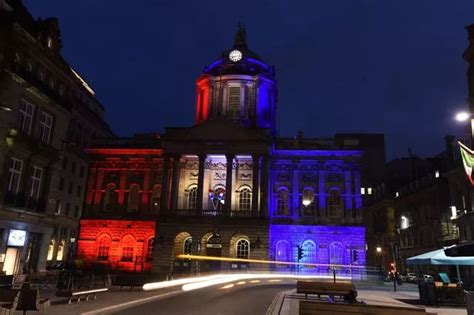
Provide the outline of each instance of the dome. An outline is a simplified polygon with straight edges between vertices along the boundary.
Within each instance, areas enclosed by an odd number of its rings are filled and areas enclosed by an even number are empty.
[[[274,68],[269,66],[261,59],[259,55],[247,48],[246,37],[246,32],[244,27],[239,24],[237,32],[235,36],[234,44],[232,48],[224,51],[219,59],[218,59],[208,66],[204,68],[203,73],[215,76],[234,74],[251,75],[251,76],[258,75],[262,75],[272,79],[275,75]]]

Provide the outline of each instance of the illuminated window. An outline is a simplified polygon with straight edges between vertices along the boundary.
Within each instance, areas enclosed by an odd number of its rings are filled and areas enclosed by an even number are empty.
[[[361,187],[361,194],[364,195],[365,195],[365,188],[363,187]]]
[[[451,218],[450,218],[451,220],[456,219],[457,215],[457,210],[456,206],[452,206],[450,207],[451,213]]]
[[[146,257],[147,261],[151,261],[153,257],[154,245],[154,238],[150,238],[147,243]]]
[[[330,246],[330,264],[337,265],[341,265],[345,262],[343,260],[344,258],[344,252],[342,244],[338,243],[331,243]]]
[[[31,179],[31,187],[29,197],[36,199],[38,198],[40,190],[42,177],[43,172],[42,168],[36,167],[38,166],[33,166],[33,169]]]
[[[283,187],[278,190],[277,196],[276,215],[281,216],[287,216],[289,215],[288,198],[288,190],[284,187]]]
[[[191,237],[187,237],[189,238],[186,238],[183,244],[183,254],[191,254],[192,252],[192,245],[193,241]]]
[[[111,238],[105,235],[99,238],[98,249],[97,259],[101,261],[107,261],[109,257],[109,251],[111,243]]]
[[[367,193],[368,195],[372,195],[372,188],[370,187],[368,188],[367,189]]]
[[[122,257],[121,261],[126,262],[132,262],[133,260],[133,247],[129,246],[125,247],[123,247],[122,256]]]
[[[436,170],[435,173],[435,178],[439,178],[440,176],[440,174],[438,170]]]
[[[301,204],[302,206],[302,211],[304,216],[313,216],[316,205],[314,198],[314,192],[312,188],[305,188],[303,191]]]
[[[316,246],[314,242],[310,240],[307,240],[303,242],[301,246],[302,247],[304,256],[301,260],[301,262],[314,263],[317,261],[316,250]]]
[[[236,244],[236,257],[240,259],[247,259],[249,258],[250,244],[248,240],[244,239],[240,239]]]
[[[396,192],[395,195],[395,197],[399,197],[399,192]]]
[[[197,201],[197,186],[192,186],[194,187],[189,188],[187,194],[188,192],[187,205],[187,209],[196,209]]]
[[[240,106],[241,91],[240,86],[229,86],[228,92],[229,92],[228,100],[228,104],[229,112],[232,117],[236,117]]]
[[[25,100],[22,99],[20,105],[19,112],[18,127],[22,132],[26,134],[30,134],[31,130],[32,123],[34,110],[34,105],[33,105]]]
[[[129,235],[123,238],[121,243],[122,247],[122,256],[121,261],[126,262],[132,262],[133,260],[135,240],[133,236]]]
[[[251,209],[251,190],[248,188],[242,188],[239,193],[239,210],[246,211],[250,211]]]
[[[104,193],[103,204],[103,210],[107,212],[109,212],[115,209],[117,202],[117,195],[116,188],[115,184],[108,184],[106,189]]]
[[[154,213],[160,209],[161,195],[161,186],[159,185],[155,185],[153,188],[151,198],[151,208]]]
[[[225,189],[221,186],[219,186],[214,189],[214,190],[211,201],[212,203],[213,209],[216,210],[222,211],[224,207],[225,199]]]
[[[53,117],[49,114],[43,111],[41,111],[40,116],[39,127],[40,125],[40,141],[41,141],[46,144],[49,144],[52,130],[53,122]]]
[[[51,37],[48,37],[47,40],[47,46],[48,48],[52,48],[53,46],[53,42]]]
[[[276,252],[275,259],[278,261],[289,261],[291,260],[291,256],[290,247],[287,241],[281,240],[277,242],[275,250],[276,250]]]
[[[128,207],[127,211],[130,212],[138,212],[140,205],[140,197],[139,186],[136,184],[132,184],[130,187],[129,191],[128,202]]]
[[[409,219],[405,216],[401,216],[401,221],[400,228],[403,229],[407,229],[409,226]]]
[[[329,193],[329,195],[327,199],[327,208],[329,216],[335,217],[343,215],[342,214],[342,210],[343,212],[342,206],[342,202],[339,190],[337,189],[331,189]]]
[[[65,240],[61,240],[59,244],[58,243],[58,248],[56,258],[57,261],[62,261],[64,257],[65,244]]]
[[[53,256],[55,244],[55,239],[51,239],[48,247],[47,260],[48,261],[49,261],[53,260]]]
[[[18,191],[21,177],[23,162],[20,160],[13,158],[11,158],[10,166],[9,170],[8,191],[8,192],[15,193],[15,195]]]

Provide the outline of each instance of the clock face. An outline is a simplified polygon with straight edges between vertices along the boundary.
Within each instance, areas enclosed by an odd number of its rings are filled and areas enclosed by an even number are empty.
[[[238,50],[232,50],[229,54],[229,59],[234,62],[240,61],[242,58],[242,53]]]

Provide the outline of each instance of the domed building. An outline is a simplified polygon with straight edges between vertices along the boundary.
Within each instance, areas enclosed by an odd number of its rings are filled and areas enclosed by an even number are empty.
[[[159,274],[194,273],[217,269],[251,269],[262,266],[240,260],[232,262],[188,260],[178,256],[188,254],[204,256],[280,261],[278,268],[288,270],[292,268],[290,263],[299,261],[308,263],[302,270],[321,273],[329,272],[328,265],[365,265],[365,230],[362,226],[362,189],[366,178],[372,176],[379,162],[372,158],[383,139],[382,135],[337,135],[333,138],[305,138],[300,131],[296,137],[276,138],[277,85],[275,69],[247,47],[245,28],[239,26],[233,46],[223,52],[219,58],[206,67],[196,81],[196,108],[195,125],[188,127],[166,128],[163,134],[137,135],[128,139],[112,139],[89,150],[90,171],[83,218],[78,241],[77,256],[87,261],[100,261],[116,269],[132,271],[151,270]],[[302,251],[304,257],[298,257],[298,250]]]

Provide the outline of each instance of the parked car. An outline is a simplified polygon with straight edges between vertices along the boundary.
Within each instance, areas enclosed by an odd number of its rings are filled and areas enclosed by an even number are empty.
[[[405,281],[411,283],[416,283],[417,279],[417,275],[414,273],[407,273],[405,277]]]
[[[425,274],[424,276],[423,274],[422,280],[426,282],[433,282],[434,280],[433,276]]]

